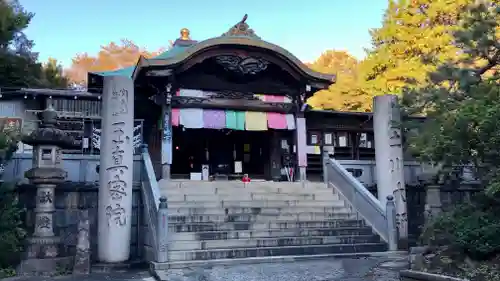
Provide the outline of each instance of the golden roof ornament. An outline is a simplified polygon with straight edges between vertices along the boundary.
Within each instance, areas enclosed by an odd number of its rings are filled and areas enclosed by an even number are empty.
[[[260,39],[260,37],[255,34],[254,30],[250,28],[246,21],[249,15],[245,14],[242,20],[235,25],[227,32],[222,35],[223,36],[245,36],[252,37]]]
[[[181,37],[179,38],[182,40],[191,40],[190,36],[190,32],[189,29],[185,28],[182,28],[180,32]]]

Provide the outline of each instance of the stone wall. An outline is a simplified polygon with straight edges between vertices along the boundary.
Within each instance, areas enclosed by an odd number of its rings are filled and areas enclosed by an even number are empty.
[[[89,213],[90,229],[91,259],[94,263],[97,258],[97,225],[98,187],[98,183],[74,182],[67,182],[56,187],[56,210],[54,220],[55,234],[61,237],[63,246],[63,252],[72,256],[75,254],[75,249],[78,233],[77,228],[79,210],[87,209]],[[143,205],[141,199],[141,192],[139,184],[137,182],[133,187],[132,224],[131,254],[130,259],[133,261],[142,260],[144,253],[143,247],[145,239],[143,228]],[[21,205],[25,208],[24,218],[25,224],[28,229],[29,233],[32,233],[34,224],[35,188],[29,184],[23,184],[18,186],[18,192]]]
[[[420,184],[407,184],[406,189],[407,214],[408,224],[408,233],[409,245],[412,246],[416,245],[426,220],[431,216],[431,213],[441,210],[448,210],[455,205],[459,203],[468,201],[477,193],[481,191],[481,188],[476,184],[463,184],[458,187],[446,184],[435,186]],[[374,196],[377,196],[377,185],[367,186],[367,187]]]

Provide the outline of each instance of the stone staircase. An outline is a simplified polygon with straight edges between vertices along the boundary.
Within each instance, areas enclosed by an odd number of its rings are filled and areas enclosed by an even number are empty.
[[[250,182],[246,187],[242,182],[221,181],[217,182],[177,181],[162,181],[158,182],[162,195],[168,197],[169,223],[169,239],[168,252],[170,265],[212,260],[285,256],[311,256],[315,255],[361,253],[387,251],[387,246],[341,197],[332,190],[319,183],[307,183],[305,187],[298,183]]]

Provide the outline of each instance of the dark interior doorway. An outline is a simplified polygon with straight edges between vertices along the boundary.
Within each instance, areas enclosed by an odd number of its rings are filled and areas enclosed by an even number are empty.
[[[267,131],[237,131],[225,129],[218,130],[214,129],[185,129],[181,127],[173,127],[173,151],[172,178],[189,178],[190,172],[201,172],[203,164],[209,164],[210,175],[226,175],[230,178],[239,178],[243,174],[249,174],[250,178],[263,179],[270,179],[269,170],[271,137],[271,132]],[[235,162],[241,162],[241,174],[236,170]]]

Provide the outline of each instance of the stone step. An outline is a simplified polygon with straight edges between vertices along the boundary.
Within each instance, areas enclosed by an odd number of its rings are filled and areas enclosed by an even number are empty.
[[[167,197],[167,201],[194,201],[198,202],[221,201],[221,200],[228,201],[260,201],[264,200],[269,201],[304,201],[308,202],[325,201],[340,200],[339,194],[323,194],[316,196],[316,194],[293,194],[271,193],[262,193],[248,192],[230,193],[208,194],[183,194],[179,192],[171,192],[163,191],[162,195]]]
[[[300,208],[316,208],[339,207],[345,207],[345,202],[340,200],[324,201],[312,201],[290,200],[266,200],[242,201],[216,200],[203,202],[199,201],[173,201],[167,200],[168,206],[169,209],[184,208],[198,208],[201,206],[204,208],[233,208],[237,207],[248,208],[283,208],[287,207]]]
[[[291,214],[280,214],[276,215],[272,214],[261,214],[257,215],[249,214],[233,214],[227,215],[215,214],[189,215],[169,214],[169,223],[222,223],[267,223],[275,221],[315,221],[331,219],[343,219],[356,218],[356,215],[351,213],[334,213],[312,212],[303,212],[305,213]]]
[[[185,184],[187,183],[178,184],[174,185],[163,182],[164,183],[159,182],[159,186],[164,187],[170,189],[208,189],[212,188],[231,189],[244,189],[263,190],[268,191],[282,189],[280,190],[298,191],[315,192],[315,191],[331,189],[327,186],[322,184],[319,186],[307,186],[303,187],[301,186],[291,185],[288,183],[280,183],[274,184],[271,182],[252,182],[249,184],[245,184],[242,182],[234,181],[236,182],[203,182],[193,183]]]
[[[203,222],[195,223],[185,223],[181,222],[177,223],[169,223],[169,232],[196,232],[219,231],[247,231],[251,230],[256,231],[266,231],[271,229],[290,230],[304,229],[331,228],[356,227],[365,227],[366,225],[364,221],[345,218],[346,219],[327,219],[306,221],[280,220],[275,220],[268,222],[254,222],[256,223],[242,222],[204,223]]]
[[[298,237],[293,236],[289,237],[285,236],[281,237],[267,238],[237,239],[211,240],[189,241],[176,241],[176,240],[169,242],[168,249],[170,251],[185,251],[208,250],[234,249],[237,248],[259,248],[285,246],[325,245],[332,244],[347,244],[370,243],[380,243],[380,238],[376,235],[370,234],[372,235],[361,235],[331,236],[320,236]]]
[[[229,195],[248,194],[253,194],[253,196],[280,196],[278,195],[286,196],[284,195],[292,196],[298,199],[308,198],[309,197],[332,196],[339,194],[330,190],[323,190],[314,192],[298,191],[294,192],[290,191],[273,190],[265,191],[267,190],[233,189],[175,189],[171,190],[166,188],[160,188],[161,193],[163,196],[188,195],[198,195],[196,196],[205,195],[224,195],[231,196]]]
[[[335,214],[338,213],[349,213],[349,209],[344,206],[317,207],[264,207],[260,208],[256,207],[255,208],[247,207],[234,207],[236,206],[221,208],[222,207],[201,206],[194,208],[186,207],[168,208],[168,215],[201,215],[205,214],[218,215],[223,215],[227,214],[234,215],[240,214],[267,215],[271,216],[272,215],[276,216],[282,214],[290,214],[313,213]]]
[[[169,239],[172,241],[176,241],[180,242],[185,241],[212,240],[237,239],[264,238],[295,237],[322,236],[369,235],[373,235],[372,229],[367,226],[362,227],[353,227],[331,228],[308,228],[286,229],[277,229],[238,231],[231,230],[227,231],[216,231],[194,232],[182,232],[174,233],[176,232],[169,233]]]
[[[306,182],[304,185],[300,182],[284,182],[262,181],[254,180],[247,185],[240,181],[215,181],[211,182],[207,181],[187,181],[165,180],[160,180],[158,183],[160,187],[165,187],[171,189],[181,188],[190,189],[199,189],[215,187],[226,188],[248,188],[270,190],[282,189],[295,190],[313,190],[311,191],[327,189],[328,187],[322,183],[316,182]]]
[[[338,253],[338,254],[347,253],[356,253],[377,252],[386,251],[387,247],[384,243],[361,243],[359,244],[339,244],[317,245],[284,246],[268,247],[264,247],[223,249],[186,251],[169,251],[169,261],[180,261],[203,260],[242,258],[254,257],[277,256],[293,256],[316,255]]]

